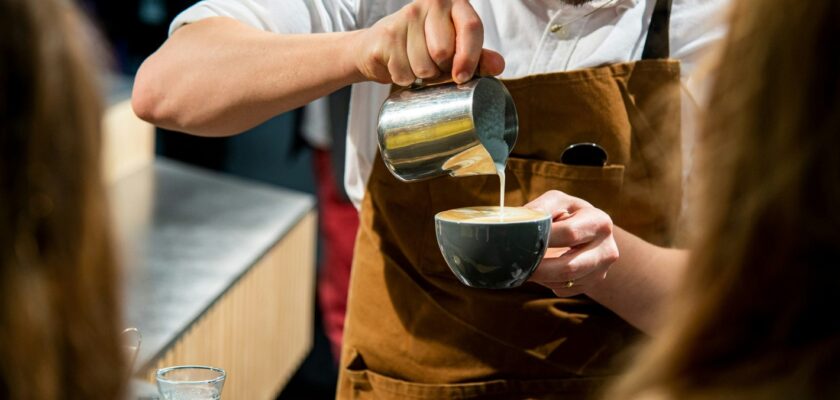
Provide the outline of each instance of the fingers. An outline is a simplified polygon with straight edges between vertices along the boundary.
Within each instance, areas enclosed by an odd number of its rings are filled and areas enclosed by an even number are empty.
[[[477,14],[467,0],[459,0],[452,4],[451,16],[455,31],[455,51],[452,63],[452,76],[454,81],[458,83],[462,83],[467,81],[472,78],[476,71],[482,51],[484,34],[482,22]]]
[[[558,191],[548,191],[525,206],[551,213],[553,218],[549,243],[550,250],[532,275],[531,280],[550,288],[559,296],[570,296],[583,293],[593,285],[605,279],[608,269],[618,259],[619,253],[613,234],[613,226],[611,218],[605,213],[583,200]],[[565,252],[560,253],[558,248],[568,248]],[[573,282],[570,288],[568,282]]]
[[[583,208],[592,207],[592,205],[582,199],[570,196],[560,191],[552,190],[547,192],[525,205],[525,207],[550,213],[554,219],[559,217],[566,213],[574,213]]]
[[[408,86],[414,82],[416,78],[413,74],[408,56],[406,50],[406,42],[407,38],[406,31],[401,29],[395,29],[390,31],[388,37],[390,50],[387,65],[388,70],[392,81],[396,84],[402,86]]]
[[[413,75],[419,78],[428,79],[437,77],[440,74],[437,66],[430,56],[426,40],[425,23],[427,16],[426,10],[414,5],[408,5],[406,11],[408,22],[406,48],[408,58]]]
[[[585,293],[588,289],[604,280],[610,267],[617,261],[619,254],[614,238],[610,237],[599,242],[590,243],[584,248],[570,250],[560,256],[552,258],[544,258],[532,276],[530,280],[552,289],[557,296],[564,297]],[[571,288],[568,282],[572,282]]]
[[[482,48],[483,40],[483,24],[468,0],[419,0],[404,6],[399,13],[393,14],[377,22],[360,40],[362,44],[356,63],[361,75],[375,81],[388,80],[402,86],[408,86],[418,78],[432,80],[439,77],[444,70],[456,83],[464,83],[476,75],[489,76],[498,75],[504,70],[505,62],[500,53]]]
[[[505,62],[503,57],[498,53],[492,50],[486,49],[482,49],[479,61],[479,70],[478,74],[481,76],[494,76],[499,75],[505,70]]]
[[[427,46],[428,54],[440,71],[450,71],[452,67],[452,58],[455,52],[455,30],[452,19],[451,12],[451,1],[437,1],[432,3],[426,15],[425,25],[425,39]]]
[[[609,216],[602,211],[593,207],[588,207],[577,210],[573,214],[562,215],[556,218],[551,226],[551,232],[549,242],[549,247],[577,247],[595,241],[599,241],[612,234],[612,222]]]
[[[425,29],[428,53],[437,66],[439,71],[452,71],[452,78],[460,83],[471,78],[476,72],[482,76],[495,76],[501,74],[505,67],[505,62],[502,56],[494,51],[481,48],[483,41],[483,28],[480,19],[468,2],[458,1],[454,7],[449,1],[438,1],[430,8],[426,18]],[[461,43],[471,38],[466,48],[469,53],[457,57],[467,61],[466,70],[462,80],[456,78],[457,71],[453,66],[453,58],[457,52],[462,51],[460,46],[456,51],[456,30],[462,28],[470,29],[470,24],[477,24],[480,29],[472,34],[465,33],[460,36]]]
[[[619,255],[617,246],[611,237],[600,241],[590,243],[582,248],[570,250],[557,257],[549,258],[544,258],[539,266],[532,276],[533,280],[542,283],[562,283],[570,281],[574,281],[576,285],[582,283],[591,278],[599,280],[604,278],[609,267],[618,259]]]

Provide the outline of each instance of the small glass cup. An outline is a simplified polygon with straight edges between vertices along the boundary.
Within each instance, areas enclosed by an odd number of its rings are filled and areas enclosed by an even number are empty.
[[[129,376],[133,371],[134,367],[142,342],[142,336],[139,330],[134,327],[129,327],[122,331],[121,336],[124,343],[125,350],[128,356],[129,368]]]
[[[220,400],[226,374],[223,369],[208,366],[186,365],[188,366],[175,366],[159,369],[156,375],[158,390],[165,400]]]

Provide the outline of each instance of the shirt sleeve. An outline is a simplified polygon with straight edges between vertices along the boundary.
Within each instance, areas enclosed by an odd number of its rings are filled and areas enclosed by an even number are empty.
[[[670,39],[671,57],[681,61],[684,78],[693,74],[698,66],[703,63],[710,52],[724,37],[727,31],[727,22],[730,0],[674,0],[672,7],[670,30]]]
[[[222,16],[232,18],[255,28],[270,32],[286,34],[334,32],[354,30],[364,26],[359,24],[359,19],[370,19],[360,14],[361,0],[202,0],[181,13],[170,24],[169,35],[182,26],[205,18]],[[372,7],[366,4],[363,10],[368,10]]]
[[[670,29],[670,41],[671,57],[681,61],[682,123],[682,134],[683,188],[687,187],[694,172],[694,157],[695,145],[703,109],[706,105],[708,92],[713,82],[712,66],[715,61],[715,54],[727,32],[730,0],[673,0]],[[686,195],[682,199],[681,218],[686,218],[688,208],[696,199],[688,198],[692,191],[685,190]]]

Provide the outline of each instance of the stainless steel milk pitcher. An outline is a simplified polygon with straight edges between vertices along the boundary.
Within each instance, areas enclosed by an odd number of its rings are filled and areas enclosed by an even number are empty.
[[[378,143],[383,160],[392,173],[401,181],[415,181],[444,175],[459,176],[483,174],[496,174],[498,165],[503,167],[515,143],[518,131],[518,119],[511,95],[499,80],[489,77],[477,77],[463,84],[445,83],[402,89],[391,94],[381,107],[378,122]]]

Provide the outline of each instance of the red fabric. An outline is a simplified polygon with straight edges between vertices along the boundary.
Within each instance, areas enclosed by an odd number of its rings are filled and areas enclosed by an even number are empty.
[[[333,355],[337,363],[340,356],[347,301],[348,288],[355,240],[359,222],[358,212],[351,202],[340,195],[331,164],[331,157],[328,151],[316,150],[314,160],[316,174],[318,181],[319,211],[319,222],[324,243],[323,256],[318,282],[318,297],[321,308],[325,332],[330,342]]]

